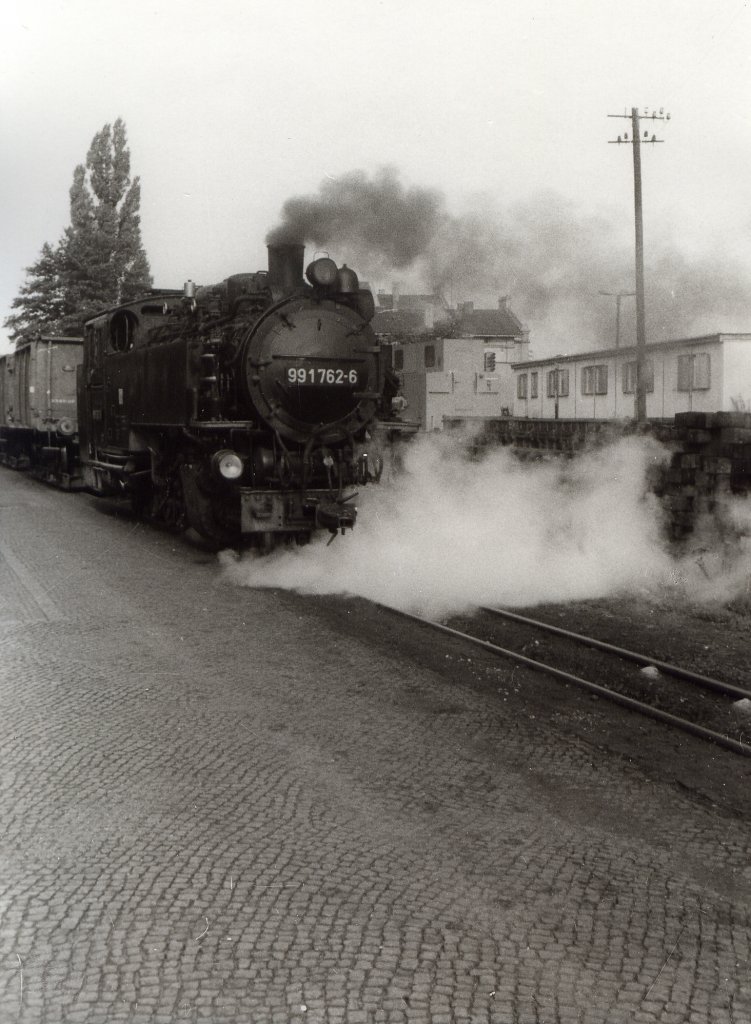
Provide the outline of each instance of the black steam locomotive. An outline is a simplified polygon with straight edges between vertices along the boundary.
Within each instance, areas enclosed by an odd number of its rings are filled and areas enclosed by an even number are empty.
[[[304,246],[297,244],[269,245],[268,271],[232,276],[218,286],[197,288],[189,281],[182,292],[158,292],[102,313],[87,323],[77,390],[81,472],[85,487],[100,495],[126,494],[143,516],[194,530],[219,545],[243,537],[264,550],[284,536],[303,542],[321,528],[335,535],[355,525],[355,489],[379,478],[383,466],[376,423],[389,424],[395,383],[370,324],[375,309],[371,292],[360,287],[356,273],[324,256],[311,262],[303,279]]]

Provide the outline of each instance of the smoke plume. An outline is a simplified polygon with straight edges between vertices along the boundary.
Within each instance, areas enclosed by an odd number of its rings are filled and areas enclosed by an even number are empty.
[[[444,194],[434,189],[404,186],[395,168],[384,168],[371,177],[359,170],[324,180],[317,195],[290,198],[284,205],[281,223],[269,233],[268,241],[303,241],[328,250],[356,266],[361,276],[391,284],[396,279],[404,283],[402,289],[441,294],[451,304],[468,300],[494,307],[500,294],[509,296],[511,308],[529,328],[536,356],[613,346],[615,339],[615,299],[599,292],[634,291],[633,229],[613,215],[586,215],[576,205],[551,192],[503,208],[486,198],[475,198],[462,213],[449,212]],[[751,276],[725,256],[691,261],[670,242],[654,242],[648,248],[645,272],[648,338],[654,341],[720,331],[747,331],[751,322]],[[620,344],[635,343],[635,299],[622,299]]]
[[[383,168],[370,181],[363,171],[353,171],[336,178],[328,178],[321,184],[318,196],[290,198],[284,205],[282,223],[268,234],[266,243],[308,242],[323,248],[333,241],[361,253],[378,264],[398,269],[408,267],[431,247],[438,227],[445,217],[444,199],[439,192],[417,187],[405,188],[392,168]]]

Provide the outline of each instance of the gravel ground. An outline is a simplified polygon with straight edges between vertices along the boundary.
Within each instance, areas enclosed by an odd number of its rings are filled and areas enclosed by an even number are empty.
[[[745,819],[751,814],[751,760],[650,720],[549,677],[428,630],[375,610],[363,601],[360,614],[350,614],[351,602],[318,598],[343,632],[355,627],[358,635],[393,650],[395,642],[404,658],[430,668],[445,679],[447,697],[457,684],[495,693],[497,700],[525,721],[533,721],[541,734],[541,743],[549,741],[551,733],[571,736],[591,746],[595,760],[614,754],[647,777],[664,782],[731,817]],[[543,605],[517,611],[534,618],[712,676],[751,689],[751,649],[748,641],[751,607],[744,599],[728,605],[698,606],[652,595]],[[751,714],[744,737],[745,715],[738,709],[739,737],[748,743],[751,732]],[[470,632],[476,621],[465,618],[449,623]],[[550,650],[546,660],[555,661]]]
[[[542,606],[534,610],[534,615],[564,628],[594,635],[603,640],[649,654],[661,660],[684,666],[703,674],[720,678],[744,686],[751,686],[751,647],[749,643],[749,629],[751,625],[751,601],[742,599],[726,605],[693,605],[683,602],[676,603],[670,596],[660,599],[653,597],[627,598],[581,602],[563,606],[554,605]]]

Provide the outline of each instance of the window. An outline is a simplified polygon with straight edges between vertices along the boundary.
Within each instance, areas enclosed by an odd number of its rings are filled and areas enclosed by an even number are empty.
[[[622,390],[624,394],[636,393],[637,369],[636,361],[623,364],[622,369]],[[654,366],[652,360],[647,360],[644,367],[646,386],[646,392],[654,392]]]
[[[432,368],[436,366],[435,345],[426,345],[424,351],[424,364],[426,368]]]
[[[538,396],[538,372],[532,372],[530,375],[530,397],[535,400]]]
[[[678,356],[678,391],[689,391],[710,388],[710,358],[709,353],[696,353]]]
[[[710,357],[708,353],[699,353],[694,356],[693,370],[694,368],[694,378],[693,383],[695,388],[700,389],[709,389],[710,385]]]
[[[528,375],[526,374],[520,374],[517,379],[517,398],[522,399],[527,399],[527,391]]]
[[[394,350],[394,370],[399,371],[403,370],[404,366],[404,351],[401,347]]]
[[[127,352],[133,348],[138,322],[137,317],[129,311],[121,310],[112,315],[109,327],[111,349],[117,352]]]
[[[559,397],[566,397],[569,393],[569,369],[562,369],[560,370],[552,370],[547,373],[547,396],[552,398]]]
[[[583,395],[588,395],[607,394],[608,390],[608,368],[607,364],[600,364],[596,365],[588,366],[582,368],[581,391]]]
[[[489,351],[484,353],[484,371],[488,373],[493,373],[496,369],[496,353]]]

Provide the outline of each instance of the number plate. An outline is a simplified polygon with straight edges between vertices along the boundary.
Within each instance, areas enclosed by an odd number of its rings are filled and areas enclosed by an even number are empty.
[[[308,387],[357,387],[359,383],[358,369],[343,367],[330,368],[316,367],[288,367],[286,371],[286,384]]]

